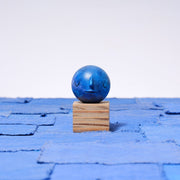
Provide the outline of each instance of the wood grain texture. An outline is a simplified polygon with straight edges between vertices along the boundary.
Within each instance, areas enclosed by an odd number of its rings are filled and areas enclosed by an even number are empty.
[[[77,101],[76,100],[73,104],[73,132],[77,132],[94,131],[109,131],[109,103],[110,102],[106,101],[99,103],[84,103]]]
[[[106,110],[109,111],[109,103],[108,101],[104,101],[99,103],[83,103],[79,101],[75,101],[73,104],[73,110],[87,110],[85,111],[92,110],[104,110],[102,111]]]

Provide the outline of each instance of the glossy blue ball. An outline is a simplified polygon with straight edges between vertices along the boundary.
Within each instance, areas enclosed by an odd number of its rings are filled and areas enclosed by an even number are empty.
[[[74,75],[72,81],[72,90],[75,96],[81,101],[87,103],[98,103],[104,99],[107,95],[109,93],[110,87],[110,80],[108,76],[104,70],[96,66],[89,65],[79,69]]]

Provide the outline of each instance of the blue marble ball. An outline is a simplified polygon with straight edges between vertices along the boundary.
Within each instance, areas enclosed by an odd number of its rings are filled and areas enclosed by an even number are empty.
[[[110,80],[108,76],[104,70],[96,66],[90,65],[80,68],[74,75],[72,81],[72,90],[75,96],[81,101],[85,103],[98,103],[104,99],[108,94],[110,89]]]

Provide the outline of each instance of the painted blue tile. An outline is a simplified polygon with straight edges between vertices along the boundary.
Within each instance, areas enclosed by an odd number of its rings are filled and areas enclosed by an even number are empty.
[[[32,98],[0,98],[0,103],[22,103],[20,104],[28,103],[32,101]]]
[[[39,98],[37,99],[33,99],[30,104],[33,105],[52,105],[60,107],[62,109],[72,109],[72,105],[74,101],[77,101],[77,99],[73,98]]]
[[[39,158],[37,162],[44,163],[58,163],[62,164],[77,163],[92,163],[107,164],[132,163],[180,163],[180,148],[173,143],[133,143],[135,142],[123,143],[106,144],[98,143],[88,143],[84,142],[84,143],[59,144],[55,143],[50,143],[45,145],[44,149]]]
[[[71,133],[55,134],[38,134],[34,135],[37,137],[41,136],[42,137],[44,136],[46,140],[46,144],[49,143],[54,142],[52,143],[65,144],[79,143],[88,142],[98,142],[102,141],[103,137],[103,134],[96,132],[92,133],[90,132],[88,133]],[[43,148],[42,146],[41,148]]]
[[[0,135],[14,136],[18,136],[18,135],[20,136],[33,135],[35,132],[37,128],[37,126],[35,125],[0,125]]]
[[[179,180],[180,178],[180,165],[164,165],[164,171],[166,176],[168,180]]]
[[[158,165],[150,164],[132,164],[114,165],[110,166],[106,165],[92,164],[75,164],[71,165],[56,165],[56,166],[53,173],[51,177],[52,180],[61,179],[67,180],[65,179],[82,180],[86,179],[88,180],[97,179],[110,180],[110,179],[117,180],[121,180],[119,179],[126,180],[163,180],[160,169]]]
[[[102,138],[99,142],[106,144],[122,143],[135,142],[142,142],[146,140],[142,135],[142,134],[135,132],[108,132],[110,133],[105,133]]]
[[[54,133],[54,134],[46,132],[39,134],[40,133],[36,133],[34,136],[38,138],[41,137],[45,137],[42,139],[46,139],[46,142],[51,141],[52,141],[59,144],[59,143],[63,144],[66,143],[70,143],[93,142],[100,142],[106,144],[110,144],[126,142],[141,142],[145,141],[145,139],[140,133],[130,132],[119,132],[117,133],[107,132],[103,131],[105,132],[93,132],[75,133]]]
[[[163,115],[165,116],[161,116],[159,119],[159,123],[162,125],[165,125],[168,126],[166,125],[171,126],[180,126],[180,115]]]
[[[44,133],[38,134],[40,133],[36,133],[32,136],[0,136],[0,151],[8,152],[22,151],[27,150],[25,151],[36,150],[41,150],[41,149],[44,144],[52,141],[57,143],[61,143],[88,142],[98,142],[111,143],[120,141],[121,142],[133,142],[143,140],[143,139],[140,134],[134,133],[119,133],[118,135],[114,135],[114,139],[111,135],[105,135],[105,132],[97,132],[77,133],[58,133],[60,134],[52,133],[48,134],[50,133],[44,131]]]
[[[60,134],[44,132],[45,133],[38,134],[40,133],[36,133],[32,136],[0,136],[0,145],[1,143],[0,149],[1,153],[2,151],[7,152],[7,151],[11,152],[27,150],[41,150],[42,146],[46,143],[53,141],[54,142],[61,143],[65,143],[84,142],[98,142],[103,141],[103,139],[107,136],[104,136],[104,133],[94,132],[95,133],[88,132],[90,133],[66,133]],[[134,133],[130,135],[119,135],[120,139],[119,140],[124,142],[127,140],[128,142],[131,141],[141,140],[142,138],[141,136]],[[114,141],[118,141],[118,137],[114,139],[112,140]]]
[[[146,136],[146,137],[149,141],[156,142],[165,142],[170,141],[174,142],[174,141],[179,144],[180,144],[180,134],[177,132],[180,132],[180,125],[179,127],[177,126],[158,125],[153,125],[155,126],[142,126],[141,129],[142,127],[142,132],[144,132]]]
[[[5,151],[3,152],[12,151],[31,150],[40,150],[44,144],[52,141],[54,142],[61,143],[65,143],[84,142],[95,142],[102,141],[105,136],[104,137],[104,133],[97,132],[79,133],[58,133],[60,134],[53,133],[49,133],[45,131],[43,132],[45,133],[35,133],[35,135],[31,136],[0,136],[0,142],[1,146],[0,147],[0,151]],[[142,138],[136,134],[134,133],[132,134],[131,132],[131,135],[120,135],[120,140],[123,141],[123,140],[136,141],[137,139],[141,140]]]
[[[107,98],[106,100],[110,101],[110,110],[114,111],[127,110],[161,110],[164,108],[156,106],[151,102],[147,103],[142,103],[138,101],[134,98],[130,99],[126,98],[122,99],[124,98]]]
[[[46,126],[50,126],[54,125],[55,121],[55,115],[54,115],[49,114],[44,116],[40,115],[10,115],[10,116],[6,118],[1,118],[0,116],[0,124],[5,124],[3,125],[12,124],[18,124],[35,125]]]
[[[132,105],[136,104],[136,101],[134,97],[134,99],[126,98],[106,98],[105,100],[110,102],[110,110],[116,110],[114,111],[118,110],[122,110],[125,109],[123,110],[127,109],[128,104],[129,106]]]
[[[163,110],[164,108],[162,104],[159,104],[154,101],[152,100],[154,99],[148,98],[144,98],[146,99],[140,98],[136,98],[136,103],[137,101],[138,106],[143,107],[140,109],[149,110],[147,109],[152,110]]]
[[[111,124],[119,124],[119,126],[116,131],[133,131],[137,132],[140,130],[139,127],[140,126],[146,124],[153,124],[157,122],[161,113],[161,111],[155,110],[157,111],[147,110],[124,110],[122,111],[111,111],[110,114],[110,120]]]
[[[65,109],[63,109],[59,106],[53,105],[54,104],[50,105],[31,105],[31,103],[23,104],[16,104],[10,103],[12,104],[4,103],[2,104],[0,104],[0,111],[11,111],[13,115],[14,114],[25,114],[29,115],[38,114],[55,114],[53,113],[61,114],[65,114],[69,113],[69,110]]]
[[[138,101],[144,103],[148,103],[152,102],[155,106],[163,107],[165,111],[166,114],[180,114],[180,98],[138,98]]]
[[[166,108],[165,113],[168,114],[180,114],[180,103],[170,103],[166,105]]]
[[[163,107],[169,104],[170,102],[170,104],[175,103],[180,103],[180,98],[137,98],[138,101],[142,103],[153,103],[155,105],[160,107],[163,106]]]
[[[8,117],[11,113],[11,111],[1,111],[0,109],[0,118],[4,117]]]
[[[72,125],[73,123],[72,117],[72,113],[68,114],[58,114],[54,115],[56,116],[56,124],[55,122],[54,126],[50,127],[46,126],[48,127],[39,127],[37,131],[37,133],[42,133],[42,134],[46,133],[51,134],[68,133],[72,133],[73,129]]]
[[[136,123],[156,123],[159,118],[159,117],[162,112],[163,111],[159,111],[143,110],[126,110],[122,111],[116,111],[118,112],[111,111],[110,114],[111,122],[116,122],[116,121]]]
[[[45,143],[48,140],[43,136],[44,137],[38,136],[40,137],[35,137],[35,135],[31,136],[0,136],[0,144],[1,144],[0,148],[0,152],[8,152],[25,151],[30,151],[35,150],[33,151],[41,150],[41,148]]]
[[[53,141],[53,142],[64,143],[84,142],[94,142],[99,141],[103,139],[103,135],[100,133],[77,133],[55,134],[50,133],[50,134],[47,132],[45,132],[41,134],[36,134],[32,136],[0,136],[0,142],[1,146],[0,147],[0,151],[5,151],[3,152],[11,151],[9,152],[13,151],[32,150],[41,150],[42,146],[46,143]],[[137,136],[136,136],[136,139],[141,138]],[[135,138],[133,137],[132,137],[132,142]],[[124,137],[120,138],[123,139],[123,138]]]
[[[80,139],[78,140],[81,142],[83,142],[83,137],[82,140],[80,136],[79,138],[74,137],[74,136],[73,132],[71,135],[51,134],[44,132],[44,134],[38,134],[36,133],[32,136],[0,136],[0,145],[1,143],[0,149],[1,153],[3,150],[4,152],[11,151],[15,152],[13,151],[32,150],[41,150],[42,146],[46,143],[50,142],[51,141],[56,141],[56,140],[64,142],[72,142],[74,138],[74,140]],[[84,139],[86,140],[90,140],[90,137],[88,136]]]
[[[75,133],[54,133],[46,131],[45,131],[41,133],[36,133],[32,136],[0,136],[0,142],[1,146],[0,147],[0,151],[11,151],[32,150],[40,150],[44,144],[52,141],[58,143],[72,143],[77,142],[75,143],[88,142],[100,142],[108,144],[121,142],[134,142],[145,141],[145,140],[140,133],[130,132],[120,132],[116,133],[108,132],[95,132]]]
[[[113,105],[122,104],[130,104],[128,105],[132,104],[136,104],[136,99],[134,98],[106,98],[105,101],[110,101],[112,105],[113,108]]]
[[[24,152],[8,153],[10,152],[2,153],[1,151],[0,156],[0,179],[5,180],[32,180],[43,179],[48,178],[50,174],[53,169],[53,165],[37,164],[37,162],[36,162],[39,152],[33,151],[29,152]]]

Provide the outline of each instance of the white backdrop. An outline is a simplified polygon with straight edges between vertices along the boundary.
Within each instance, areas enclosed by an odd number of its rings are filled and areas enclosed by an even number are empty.
[[[71,80],[74,72],[82,66],[90,64],[101,66],[108,73],[111,80],[111,90],[108,97],[180,97],[180,1],[176,0],[150,0],[152,1],[141,0],[36,0],[25,1],[18,0],[0,0],[0,96],[13,97],[21,96],[22,97],[73,97],[71,90]]]

